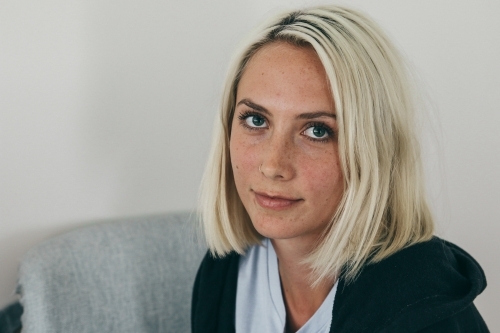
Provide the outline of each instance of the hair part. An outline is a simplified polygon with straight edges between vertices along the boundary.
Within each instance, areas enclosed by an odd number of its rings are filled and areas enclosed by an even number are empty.
[[[216,121],[212,146],[200,190],[199,212],[208,246],[213,255],[223,256],[232,251],[243,254],[249,246],[260,243],[262,237],[255,229],[236,191],[229,152],[230,129],[234,114],[238,84],[250,59],[265,45],[276,42],[285,42],[301,47],[312,47],[323,64],[334,100],[338,126],[338,144],[345,191],[337,210],[318,243],[305,261],[312,269],[311,283],[315,284],[326,278],[341,274],[347,281],[352,281],[366,263],[379,261],[410,245],[430,239],[434,231],[434,224],[425,196],[420,150],[415,131],[413,90],[408,77],[408,71],[399,53],[375,23],[357,11],[335,6],[324,6],[283,14],[273,18],[257,29],[243,45],[230,65],[223,93],[219,117]]]

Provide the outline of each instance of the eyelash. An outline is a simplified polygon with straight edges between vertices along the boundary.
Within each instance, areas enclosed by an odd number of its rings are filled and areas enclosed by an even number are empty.
[[[267,121],[265,117],[264,117],[259,113],[251,111],[243,111],[238,117],[243,126],[251,130],[258,130],[263,128],[261,127],[252,127],[247,125],[245,121],[248,117],[252,116],[256,116],[264,119]]]
[[[329,126],[324,123],[320,122],[310,122],[306,124],[306,130],[312,127],[317,127],[322,128],[328,133],[328,137],[321,139],[315,139],[309,136],[303,135],[309,140],[315,142],[326,142],[333,138],[334,130]],[[252,127],[247,125],[245,121],[248,117],[252,116],[256,116],[262,118],[267,122],[267,119],[258,112],[250,111],[243,111],[238,117],[242,125],[246,128],[250,130],[259,130],[263,127]]]
[[[306,124],[306,129],[308,129],[312,127],[318,127],[323,129],[327,132],[328,136],[325,138],[319,139],[315,139],[309,136],[305,135],[306,138],[312,141],[317,142],[326,142],[332,139],[334,134],[334,132],[332,128],[324,123],[320,122],[310,122]]]

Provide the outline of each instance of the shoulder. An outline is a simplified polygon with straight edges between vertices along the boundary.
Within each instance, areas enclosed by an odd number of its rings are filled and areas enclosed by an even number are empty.
[[[487,284],[484,273],[479,264],[468,254],[457,246],[435,237],[429,241],[412,245],[377,263],[367,265],[354,282],[347,284],[341,280],[334,307],[334,324],[339,327],[349,328],[353,331],[360,331],[354,327],[369,327],[371,332],[417,332],[447,320],[464,311],[477,313],[478,319],[484,324],[473,304],[475,297],[483,291]],[[354,315],[358,318],[353,321]]]
[[[235,252],[232,252],[222,257],[217,257],[208,251],[205,255],[199,267],[198,274],[200,277],[219,280],[219,276],[224,276],[238,265],[240,255]]]
[[[194,289],[193,292],[193,298],[200,296],[204,298],[211,297],[213,298],[218,297],[221,290],[236,284],[238,269],[238,264],[240,256],[237,253],[233,252],[223,257],[216,257],[209,252],[207,252],[201,263],[196,276]]]
[[[234,252],[220,258],[214,256],[208,251],[200,265],[195,281],[192,298],[191,317],[192,332],[231,332],[230,328],[234,326],[234,315],[238,270],[238,266],[240,255]]]

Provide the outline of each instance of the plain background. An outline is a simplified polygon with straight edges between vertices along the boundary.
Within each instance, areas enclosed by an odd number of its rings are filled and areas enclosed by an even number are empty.
[[[95,220],[194,208],[225,71],[232,52],[245,34],[266,16],[286,8],[310,5],[312,1],[247,0],[177,1],[47,0],[6,0],[0,5],[0,308],[13,301],[18,262],[27,249],[46,238]],[[422,86],[426,101],[422,134],[428,186],[438,225],[438,234],[458,244],[472,254],[484,268],[490,285],[475,302],[492,331],[500,331],[500,271],[498,263],[500,226],[500,111],[500,37],[500,1],[454,0],[357,0],[343,3],[366,12],[385,29],[412,64]]]

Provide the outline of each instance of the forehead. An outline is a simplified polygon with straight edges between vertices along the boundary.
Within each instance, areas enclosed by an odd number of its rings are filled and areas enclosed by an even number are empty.
[[[237,101],[247,98],[264,106],[285,108],[302,112],[317,110],[333,110],[333,99],[324,68],[316,52],[312,47],[295,46],[285,42],[274,42],[264,46],[253,55],[246,67],[238,84]]]

